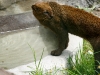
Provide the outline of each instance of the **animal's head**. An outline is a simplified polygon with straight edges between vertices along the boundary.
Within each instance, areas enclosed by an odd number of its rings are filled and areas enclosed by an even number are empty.
[[[33,5],[32,6],[33,13],[34,15],[38,20],[42,20],[43,19],[48,20],[52,18],[53,17],[53,13],[52,9],[48,3],[49,2],[41,2],[37,3]]]

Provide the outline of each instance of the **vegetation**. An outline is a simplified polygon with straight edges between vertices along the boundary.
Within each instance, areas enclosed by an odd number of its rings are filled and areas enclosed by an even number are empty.
[[[64,68],[63,70],[57,69],[55,69],[55,73],[52,73],[52,71],[45,73],[43,73],[43,72],[39,65],[40,65],[40,64],[42,57],[42,55],[38,66],[36,66],[36,71],[32,71],[31,70],[30,75],[58,75],[56,73],[58,70],[64,73],[62,74],[65,75],[66,75],[66,73],[69,75],[94,75],[94,64],[93,51],[91,46],[88,42],[84,40],[83,46],[83,50],[79,50],[81,51],[77,54],[76,53],[75,60],[74,62],[72,59],[72,57],[69,57],[67,60],[69,63],[70,68]],[[33,51],[35,61],[36,63],[36,59],[35,54]],[[42,54],[43,56],[43,53]]]
[[[84,40],[83,47],[83,51],[80,51],[79,54],[78,53],[75,57],[75,61],[74,63],[70,57],[69,59],[69,63],[71,67],[69,68],[71,69],[66,70],[69,74],[70,75],[94,75],[94,64],[93,51],[91,46],[88,42]]]

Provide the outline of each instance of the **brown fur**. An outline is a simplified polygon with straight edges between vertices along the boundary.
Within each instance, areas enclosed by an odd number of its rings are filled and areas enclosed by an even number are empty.
[[[97,68],[100,64],[99,64],[95,61],[99,61],[100,63],[100,19],[97,17],[89,13],[79,9],[71,7],[72,6],[62,5],[61,5],[55,2],[41,2],[39,3],[34,4],[36,5],[32,5],[33,13],[37,19],[38,19],[41,24],[49,28],[54,32],[57,34],[59,42],[59,47],[58,49],[51,52],[51,54],[57,56],[61,54],[64,49],[68,46],[68,40],[69,42],[68,33],[69,33],[79,36],[89,41],[91,44],[94,50],[95,66],[96,70],[98,70],[100,74],[100,69]],[[96,53],[97,52],[99,53]]]

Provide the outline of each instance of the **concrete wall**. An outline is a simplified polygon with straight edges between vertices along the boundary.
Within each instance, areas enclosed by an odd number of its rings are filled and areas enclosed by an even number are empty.
[[[14,14],[23,13],[27,11],[30,11],[31,9],[31,5],[38,1],[55,1],[59,3],[64,4],[70,5],[76,7],[89,7],[95,5],[93,4],[99,0],[0,0],[0,15],[10,15]]]
[[[64,4],[66,1],[66,4],[75,5],[76,4],[86,6],[92,5],[95,1],[98,1],[96,0],[73,0],[75,1],[71,0],[63,0]],[[27,0],[4,0],[0,0],[0,9],[3,9],[8,7],[14,3],[21,1],[27,1]],[[34,0],[33,1],[57,1],[62,3],[62,0]],[[32,0],[28,0],[29,1],[32,1]]]

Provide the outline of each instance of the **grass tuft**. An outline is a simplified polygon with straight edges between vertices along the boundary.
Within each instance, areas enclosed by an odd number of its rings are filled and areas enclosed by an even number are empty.
[[[43,75],[43,70],[41,68],[40,64],[43,56],[44,50],[43,48],[43,50],[39,61],[38,66],[36,62],[36,57],[34,49],[28,44],[31,49],[33,53],[34,60],[36,69],[35,71],[33,70],[34,71],[30,71],[29,75]],[[31,66],[30,68],[32,68]]]
[[[88,42],[84,40],[83,46],[83,50],[81,51],[77,54],[76,54],[75,58],[75,62],[74,63],[71,57],[69,57],[69,58],[68,62],[69,60],[70,69],[67,70],[68,74],[70,75],[74,74],[72,75],[94,75],[94,59],[93,54],[89,53],[89,51],[92,51],[93,53],[91,46]]]
[[[75,61],[72,60],[72,57],[69,57],[68,60],[70,68],[65,69],[67,68],[62,69],[64,70],[57,69],[53,70],[54,73],[51,72],[43,73],[43,71],[40,67],[41,60],[43,55],[44,50],[43,50],[41,58],[39,62],[38,66],[36,66],[36,70],[35,71],[31,71],[30,74],[31,75],[58,75],[56,74],[58,70],[59,71],[64,72],[63,75],[66,75],[66,71],[67,73],[67,75],[90,75],[94,75],[94,62],[93,51],[91,46],[88,42],[84,40],[83,46],[83,50],[80,50],[79,53],[77,53],[75,57]],[[31,47],[30,45],[29,45],[33,52],[35,61],[35,65],[36,65],[36,61],[35,52]]]

